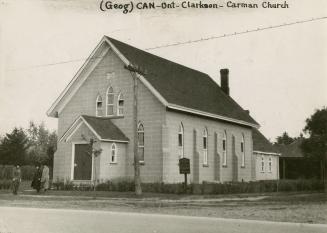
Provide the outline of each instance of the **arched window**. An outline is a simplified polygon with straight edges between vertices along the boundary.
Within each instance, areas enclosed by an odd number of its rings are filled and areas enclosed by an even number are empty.
[[[240,146],[241,146],[240,150],[241,148],[241,166],[244,167],[245,167],[245,144],[244,135],[242,134],[241,142]]]
[[[122,93],[121,92],[118,96],[117,105],[117,115],[119,116],[123,116],[124,114],[124,97]]]
[[[179,126],[178,137],[178,154],[180,158],[183,158],[184,156],[184,128],[182,122]]]
[[[269,165],[268,169],[269,167],[269,172],[272,172],[272,159],[273,158],[269,157],[268,167]]]
[[[106,99],[107,103],[106,108],[106,114],[107,116],[111,116],[114,115],[114,92],[112,87],[110,87],[112,86],[108,87],[106,94]]]
[[[223,136],[222,142],[223,156],[223,166],[227,166],[227,135],[226,131],[224,131]]]
[[[208,133],[206,127],[203,132],[203,165],[208,165]]]
[[[144,128],[142,124],[140,123],[138,126],[137,132],[138,136],[138,152],[139,160],[140,162],[144,162]]]
[[[110,157],[110,163],[117,163],[117,147],[115,143],[114,142],[111,146]]]
[[[265,163],[263,155],[261,158],[261,172],[264,172],[265,170]]]
[[[96,99],[96,116],[103,116],[103,103],[101,95],[98,95]]]

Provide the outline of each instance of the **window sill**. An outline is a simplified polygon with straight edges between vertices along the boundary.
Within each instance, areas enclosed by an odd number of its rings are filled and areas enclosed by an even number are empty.
[[[111,162],[108,164],[113,165],[119,164],[116,162]]]
[[[124,115],[120,116],[121,115],[117,116],[119,115],[108,115],[104,116],[98,116],[100,117],[114,119],[124,118]]]
[[[227,168],[227,165],[222,165],[223,168]]]
[[[245,166],[241,166],[241,168],[245,168]]]
[[[139,161],[139,165],[141,165],[141,166],[145,165],[145,162],[143,161]],[[133,161],[132,166],[134,166],[134,162]]]
[[[203,167],[209,167],[209,165],[207,164],[203,164]]]

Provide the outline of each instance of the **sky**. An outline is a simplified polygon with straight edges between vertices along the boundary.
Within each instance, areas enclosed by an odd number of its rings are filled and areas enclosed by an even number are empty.
[[[126,15],[119,11],[99,11],[99,0],[66,1],[62,0],[0,0],[0,136],[10,131],[16,126],[27,127],[29,121],[44,122],[49,129],[53,130],[57,129],[57,119],[47,117],[46,112],[57,98],[104,35],[112,37],[142,49],[179,42],[189,41],[221,35],[327,16],[327,1],[323,0],[310,1],[302,0],[290,0],[286,2],[291,6],[287,9],[250,9],[240,8],[201,9],[139,10]],[[249,109],[252,116],[261,126],[260,130],[272,141],[285,131],[294,137],[300,134],[305,125],[305,121],[315,110],[327,105],[327,19],[315,21],[228,37],[170,47],[149,50],[149,52],[209,74],[219,84],[219,69],[230,68],[230,95],[245,109]],[[225,5],[227,0],[213,1]],[[263,2],[250,0],[245,2]]]

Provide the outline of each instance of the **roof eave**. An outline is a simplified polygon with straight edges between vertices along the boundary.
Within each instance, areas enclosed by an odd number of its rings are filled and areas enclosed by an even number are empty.
[[[255,150],[253,150],[253,153],[263,154],[268,155],[272,155],[281,156],[281,153],[271,152],[267,152]]]
[[[85,61],[81,67],[80,67],[76,73],[73,78],[65,88],[60,94],[47,111],[46,114],[49,117],[57,117],[57,113],[61,112],[58,106],[60,105],[61,101],[65,96],[82,72],[87,66],[94,57],[103,44],[104,42],[109,43],[108,40],[109,39],[105,36],[103,36],[103,37],[101,40],[93,50],[89,56]]]
[[[250,126],[250,127],[259,128],[260,126],[261,125],[252,123],[237,119],[227,117],[219,115],[206,112],[190,108],[185,107],[178,105],[168,103],[167,107],[171,109],[177,110],[194,114],[203,116],[217,119],[233,123],[241,125]]]

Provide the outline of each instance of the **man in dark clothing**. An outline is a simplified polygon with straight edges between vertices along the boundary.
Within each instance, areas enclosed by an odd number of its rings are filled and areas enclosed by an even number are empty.
[[[41,184],[42,170],[41,170],[39,165],[36,165],[36,169],[34,174],[32,182],[31,187],[37,191],[38,194],[41,189]]]
[[[12,184],[13,194],[16,195],[17,195],[17,194],[21,180],[21,170],[19,165],[16,165],[16,167],[14,167],[13,174]]]

